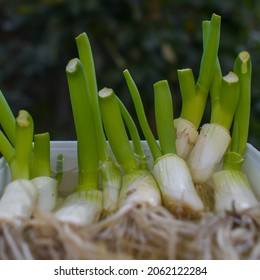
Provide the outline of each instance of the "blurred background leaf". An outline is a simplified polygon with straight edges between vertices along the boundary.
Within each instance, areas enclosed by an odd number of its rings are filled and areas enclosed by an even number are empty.
[[[252,90],[252,112],[250,122],[249,142],[260,150],[260,27],[260,0],[234,0],[224,1],[214,0],[210,1],[204,0],[191,1],[183,0],[153,0],[149,1],[127,0],[122,1],[114,0],[76,0],[72,1],[66,0],[13,1],[1,0],[0,35],[0,86],[16,116],[19,109],[28,109],[35,119],[35,129],[37,133],[49,131],[53,140],[65,140],[76,139],[65,72],[66,63],[73,57],[78,56],[74,38],[82,32],[86,32],[91,41],[96,68],[99,89],[111,86],[135,117],[134,110],[122,73],[127,67],[135,80],[141,93],[149,121],[155,133],[153,102],[153,84],[161,79],[168,79],[173,95],[175,116],[179,116],[181,103],[176,69],[191,67],[197,77],[202,51],[202,21],[210,18],[213,12],[222,16],[221,39],[219,53],[220,61],[224,74],[231,70],[237,54],[243,50],[249,51],[252,58],[253,67]],[[208,104],[203,121],[209,121],[210,107]]]

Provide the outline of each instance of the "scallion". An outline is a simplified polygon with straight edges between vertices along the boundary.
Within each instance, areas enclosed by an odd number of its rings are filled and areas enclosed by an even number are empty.
[[[84,225],[95,222],[99,219],[102,209],[102,193],[99,189],[98,153],[96,145],[96,137],[90,100],[88,93],[86,76],[85,71],[81,62],[78,58],[76,58],[69,61],[66,67],[66,71],[68,82],[72,108],[76,132],[77,138],[78,166],[78,184],[75,188],[75,191],[66,198],[62,206],[55,211],[55,216],[62,221]]]
[[[199,76],[197,82],[195,83],[194,77],[191,69],[187,68],[188,69],[177,70],[182,98],[182,106],[180,118],[179,118],[174,121],[177,137],[176,142],[177,154],[186,159],[191,151],[197,139],[197,132],[204,112],[209,90],[210,89],[215,69],[215,65],[219,44],[221,17],[213,13],[211,18],[210,27],[207,34],[207,38],[204,42],[204,48],[201,60]]]
[[[231,149],[225,154],[222,170],[215,173],[213,177],[215,196],[215,207],[216,211],[231,210],[234,208],[237,210],[242,210],[257,205],[257,200],[253,193],[249,182],[246,175],[241,170],[242,162],[243,164],[247,140],[249,125],[251,91],[251,68],[252,68],[250,56],[248,52],[244,51],[237,56],[234,66],[234,71],[239,78],[240,93],[238,105],[235,112],[232,133]]]
[[[34,129],[33,120],[30,114],[24,110],[20,110],[16,119],[15,132],[15,141],[14,139],[15,149],[4,134],[0,131],[0,150],[6,159],[10,169],[12,180],[5,188],[2,196],[0,200],[0,219],[7,220],[13,222],[19,222],[23,219],[30,218],[35,208],[38,194],[35,186],[30,179],[30,162],[32,150],[33,134]]]
[[[204,124],[202,127],[197,141],[187,160],[195,184],[203,184],[207,182],[218,167],[229,147],[231,142],[230,129],[239,98],[239,80],[237,76],[234,72],[230,72],[225,76],[223,77],[220,86],[211,90],[211,107],[212,107],[210,123]]]
[[[118,101],[112,89],[105,88],[98,92],[101,112],[105,131],[113,153],[118,163],[125,172],[122,179],[122,187],[120,192],[119,203],[120,208],[145,204],[152,206],[160,205],[161,200],[161,196],[156,182],[148,170],[141,169],[130,144],[124,125]]]

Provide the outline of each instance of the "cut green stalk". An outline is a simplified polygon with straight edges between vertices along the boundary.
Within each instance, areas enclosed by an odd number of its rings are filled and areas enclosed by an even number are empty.
[[[15,158],[10,164],[11,172],[12,176],[12,180],[21,179],[30,179],[30,163],[32,151],[33,135],[34,128],[32,116],[28,112],[24,110],[20,110],[17,118],[16,119],[15,147]]]
[[[172,153],[176,154],[175,137],[174,129],[172,121],[169,122],[169,119],[173,120],[173,110],[171,93],[169,87],[168,82],[164,80],[165,81],[160,81],[154,84],[154,89],[155,111],[156,123],[158,136],[162,153],[163,155],[167,154]]]
[[[139,169],[138,162],[134,154],[127,135],[125,129],[124,124],[122,119],[121,114],[119,107],[118,102],[112,89],[105,88],[100,91],[99,90],[100,109],[102,114],[102,118],[105,129],[106,135],[109,140],[110,146],[119,164],[126,172],[130,172]],[[112,130],[109,126],[113,126]],[[112,136],[116,134],[116,137]]]
[[[34,137],[34,142],[32,162],[31,175],[32,181],[36,187],[38,192],[37,209],[43,212],[51,212],[54,208],[56,206],[57,196],[58,181],[51,177],[52,173],[51,171],[50,158],[50,138],[49,133],[44,133],[40,134],[36,134]]]
[[[229,72],[229,74],[223,77],[221,88],[218,93],[214,94],[212,97],[212,112],[211,116],[210,123],[217,123],[222,126],[228,130],[230,130],[236,108],[238,103],[239,95],[239,80],[237,75],[233,72]]]
[[[79,225],[86,225],[94,223],[99,219],[102,211],[103,199],[102,192],[98,189],[99,185],[99,181],[98,178],[99,174],[98,170],[99,166],[98,157],[98,152],[96,146],[96,136],[94,127],[92,110],[90,102],[90,98],[88,92],[86,75],[82,64],[79,59],[75,58],[67,63],[66,71],[70,94],[73,114],[76,131],[77,139],[78,164],[79,174],[79,182],[75,189],[75,192],[66,197],[63,203],[54,213],[55,217],[61,221]]]
[[[121,176],[119,168],[115,164],[111,159],[102,123],[98,100],[98,92],[95,69],[94,61],[92,53],[91,45],[88,37],[85,32],[79,35],[76,39],[76,42],[79,55],[81,61],[86,74],[87,82],[87,88],[91,106],[96,136],[96,140],[98,152],[98,156],[100,163],[100,170],[102,182],[102,188],[105,193],[104,197],[103,195],[104,203],[103,216],[108,215],[116,211],[118,206],[118,198],[117,194],[119,193],[121,186]]]
[[[241,171],[241,167],[244,160],[244,155],[246,147],[248,135],[250,110],[251,88],[251,76],[252,68],[250,56],[248,52],[244,51],[237,56],[234,66],[234,70],[239,78],[240,96],[237,108],[235,113],[232,134],[232,139],[230,151],[225,154],[222,170],[214,174],[213,178],[215,193],[215,208],[217,211],[226,210],[230,210],[234,207],[238,210],[249,208],[257,205],[257,200],[252,190],[246,175]]]
[[[236,74],[230,72],[229,74],[222,78],[222,82],[221,87],[217,94],[212,99],[212,109],[211,122],[202,126],[198,139],[192,151],[189,156],[187,161],[190,168],[194,183],[197,184],[203,184],[207,182],[218,167],[224,155],[229,147],[231,140],[230,134],[229,132],[230,128],[238,101],[239,95],[239,80]]]
[[[72,108],[76,132],[77,138],[78,161],[79,177],[79,183],[75,191],[81,191],[91,189],[98,189],[98,155],[96,147],[96,139],[91,106],[88,94],[86,76],[82,64],[79,59],[75,58],[67,63],[66,71],[70,94]]]
[[[15,122],[15,117],[12,112],[1,90],[0,91],[0,123],[3,129],[9,140],[14,147],[15,144]]]
[[[2,219],[14,222],[20,222],[20,220],[30,218],[35,207],[38,194],[34,184],[30,180],[30,162],[32,149],[33,131],[33,122],[32,118],[28,112],[24,110],[20,110],[16,121],[15,144],[15,150],[11,145],[3,133],[1,133],[0,141],[1,141],[0,147],[2,153],[5,157],[10,168],[12,180],[5,188],[2,196],[0,200],[0,219]]]
[[[136,156],[140,162],[140,168],[143,169],[147,169],[147,163],[146,156],[144,152],[143,148],[138,131],[138,130],[131,116],[125,106],[119,98],[117,98],[118,100],[120,111],[124,121],[125,122],[131,137]]]
[[[112,89],[105,88],[99,92],[99,100],[101,113],[105,131],[113,153],[116,159],[125,172],[122,179],[122,187],[120,192],[119,207],[125,207],[131,205],[140,205],[140,203],[144,203],[153,206],[160,204],[161,199],[159,190],[157,185],[151,174],[146,170],[141,170],[138,163],[131,146],[125,129],[118,101]]]

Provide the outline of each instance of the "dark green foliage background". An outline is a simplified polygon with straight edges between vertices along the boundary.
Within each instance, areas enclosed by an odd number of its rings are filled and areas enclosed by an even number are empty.
[[[173,95],[175,117],[179,116],[181,103],[176,69],[191,67],[197,77],[202,50],[201,25],[202,21],[210,18],[213,12],[222,16],[221,38],[219,56],[224,76],[232,69],[234,60],[240,51],[247,50],[251,54],[253,66],[252,91],[252,107],[249,141],[260,150],[260,0],[234,0],[224,1],[214,0],[178,1],[156,0],[145,1],[131,0],[120,1],[112,0],[72,0],[60,0],[20,1],[0,0],[1,7],[0,28],[0,87],[16,115],[19,109],[30,110],[35,122],[35,133],[49,131],[53,140],[66,140],[75,139],[75,134],[65,71],[66,63],[77,54],[74,37],[85,31],[90,36],[95,62],[99,89],[111,86],[135,117],[132,103],[122,73],[125,68],[129,69],[139,87],[150,123],[155,133],[153,103],[153,84],[161,79],[168,79]],[[210,103],[206,110],[203,122],[209,121]]]

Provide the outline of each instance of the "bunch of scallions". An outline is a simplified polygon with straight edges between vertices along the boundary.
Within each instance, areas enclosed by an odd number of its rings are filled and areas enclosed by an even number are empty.
[[[20,110],[16,119],[14,116],[1,91],[0,93],[0,120],[3,131],[0,131],[0,150],[6,161],[10,171],[11,177],[11,182],[5,186],[3,193],[0,199],[0,220],[10,222],[19,223],[23,220],[30,219],[34,211],[46,212],[50,212],[56,207],[57,189],[60,181],[53,177],[50,164],[50,138],[49,133],[34,134],[34,125],[32,116],[25,110]]]
[[[222,77],[218,56],[218,51],[220,32],[220,16],[213,14],[211,20],[203,22],[203,51],[198,79],[196,83],[191,69],[183,69],[178,71],[180,86],[183,102],[181,114],[179,118],[174,119],[172,100],[168,82],[164,80],[154,84],[154,91],[156,122],[159,141],[155,140],[147,121],[139,92],[128,70],[124,70],[124,76],[133,100],[139,122],[153,158],[152,169],[148,168],[143,150],[135,124],[123,104],[115,94],[112,88],[104,88],[98,92],[93,59],[90,44],[87,36],[84,32],[76,38],[79,54],[79,58],[75,58],[69,61],[66,69],[72,104],[78,143],[79,184],[72,195],[64,200],[68,201],[54,214],[58,217],[73,223],[73,214],[70,219],[68,213],[82,211],[90,216],[86,217],[85,223],[92,223],[104,217],[114,214],[124,213],[121,209],[130,209],[136,206],[144,205],[154,207],[161,204],[171,212],[179,217],[196,217],[206,209],[215,209],[215,195],[212,178],[213,174],[220,169],[223,162],[223,156],[229,151],[231,140],[230,130],[233,124],[233,119],[241,103],[242,82],[238,70],[230,71],[226,76]],[[199,129],[209,93],[212,109],[210,122]],[[82,204],[82,210],[76,210]],[[208,201],[207,196],[214,197]],[[89,207],[93,210],[83,210]],[[125,125],[129,131],[127,135]]]
[[[180,218],[197,218],[207,209],[218,211],[254,207],[258,202],[253,193],[245,174],[240,170],[244,159],[248,133],[250,108],[251,62],[249,52],[243,51],[237,56],[233,69],[226,76],[222,75],[218,54],[221,17],[213,13],[210,21],[203,21],[203,50],[198,78],[196,83],[191,68],[177,70],[182,100],[181,115],[176,119],[174,115],[172,95],[169,84],[165,79],[157,82],[153,85],[156,127],[159,140],[156,140],[148,123],[138,88],[128,70],[122,72],[133,101],[138,121],[153,159],[149,164],[137,127],[127,109],[111,88],[98,89],[92,52],[88,36],[84,32],[76,38],[78,57],[71,59],[66,66],[66,72],[76,133],[77,141],[78,182],[71,193],[57,203],[57,189],[60,181],[58,176],[54,178],[50,166],[50,137],[48,133],[35,134],[32,116],[26,110],[21,110],[16,119],[1,92],[0,96],[0,120],[3,131],[0,131],[0,151],[5,158],[10,170],[12,180],[4,189],[0,202],[0,220],[20,221],[24,219],[30,219],[35,211],[52,212],[54,217],[61,222],[82,226],[95,225],[98,231],[105,233],[105,229],[121,226],[124,230],[111,230],[112,238],[127,235],[127,231],[133,233],[137,227],[133,222],[133,211],[140,226],[144,217],[149,217],[147,226],[160,228],[160,223],[174,216]],[[201,122],[209,95],[211,104],[210,122],[201,126]],[[145,237],[150,238],[147,230]]]

